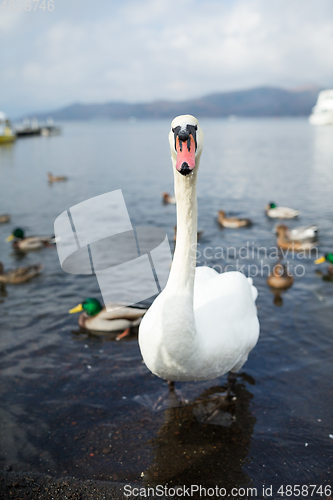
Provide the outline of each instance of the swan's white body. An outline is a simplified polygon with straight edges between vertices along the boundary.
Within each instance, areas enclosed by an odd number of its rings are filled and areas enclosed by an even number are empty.
[[[237,372],[247,360],[249,353],[257,342],[259,334],[259,325],[255,303],[257,291],[252,285],[252,281],[239,272],[231,272],[220,274],[208,267],[196,267],[197,229],[197,205],[196,188],[197,172],[203,145],[203,134],[196,119],[188,114],[177,118],[172,123],[172,128],[180,127],[183,131],[188,124],[197,127],[197,148],[195,156],[195,168],[187,175],[182,175],[177,167],[178,161],[174,143],[175,139],[172,130],[169,137],[174,168],[175,192],[177,203],[177,239],[173,262],[166,287],[156,299],[143,318],[139,330],[139,343],[145,364],[156,375],[167,380],[180,381],[213,379],[230,371]],[[183,148],[187,145],[184,141]]]

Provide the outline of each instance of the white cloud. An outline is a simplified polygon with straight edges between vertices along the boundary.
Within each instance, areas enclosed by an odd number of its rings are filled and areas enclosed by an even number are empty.
[[[0,20],[0,33],[4,36],[8,36],[12,32],[18,28],[22,19],[22,13],[18,11],[9,11],[9,8],[7,12],[7,10],[3,10],[1,11]],[[3,2],[2,0],[1,4],[2,6]]]
[[[306,84],[333,85],[332,70],[333,36],[333,3],[329,0],[295,0],[291,2],[284,0],[207,0],[168,0],[124,0],[120,3],[113,0],[101,0],[93,4],[85,0],[78,3],[73,0],[55,0],[55,10],[51,12],[5,12],[0,21],[0,27],[6,25],[0,36],[1,51],[0,76],[2,83],[1,109],[17,114],[26,110],[51,109],[74,101],[99,102],[116,100],[131,101],[148,101],[158,99],[186,99],[213,92],[262,85],[294,86]]]

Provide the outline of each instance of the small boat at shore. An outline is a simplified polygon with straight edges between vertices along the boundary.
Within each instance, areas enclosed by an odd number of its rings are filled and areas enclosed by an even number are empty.
[[[0,111],[0,144],[4,144],[13,143],[16,139],[16,134],[10,122],[10,121],[5,114],[5,113]]]
[[[21,125],[16,125],[16,134],[19,138],[23,137],[38,136],[43,136],[60,135],[61,131],[60,127],[56,126],[52,118],[48,119],[46,124],[39,125],[38,121],[35,117],[35,119],[25,119]]]
[[[316,105],[312,108],[312,113],[309,118],[310,124],[315,125],[333,125],[333,88],[328,90],[324,90],[319,93]]]

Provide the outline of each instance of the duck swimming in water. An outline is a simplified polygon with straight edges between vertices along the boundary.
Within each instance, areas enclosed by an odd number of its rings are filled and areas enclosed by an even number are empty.
[[[218,219],[219,224],[226,228],[236,228],[248,226],[252,225],[252,221],[249,219],[242,219],[234,217],[226,217],[226,215],[225,211],[219,210],[218,212],[218,216],[217,221]]]
[[[333,253],[331,252],[329,252],[315,260],[314,263],[318,265],[319,264],[326,262],[328,262],[328,270],[327,268],[328,273],[327,276],[333,278]]]
[[[12,242],[13,248],[22,252],[26,252],[38,250],[44,247],[49,247],[55,244],[55,240],[54,236],[32,236],[26,237],[24,231],[20,228],[16,228],[11,235],[6,238],[6,242],[14,241]]]
[[[276,203],[271,203],[267,205],[266,206],[266,215],[271,218],[285,219],[289,219],[294,218],[298,216],[300,212],[297,210],[291,208],[285,207],[280,207],[275,204]]]
[[[305,252],[310,251],[317,246],[316,241],[312,241],[302,240],[299,241],[295,240],[291,240],[288,236],[289,228],[283,224],[278,224],[275,228],[277,235],[277,246],[284,250],[291,250],[297,252]]]
[[[60,182],[67,181],[68,178],[65,176],[55,176],[50,173],[47,174],[49,183]]]
[[[122,335],[118,335],[117,340],[130,334],[130,328],[137,326],[140,324],[142,318],[146,312],[146,309],[142,308],[129,307],[118,304],[109,304],[107,311],[96,298],[88,298],[68,312],[71,313],[82,312],[79,317],[78,322],[79,326],[84,329],[96,334],[100,334],[112,332],[123,331]]]
[[[10,215],[6,214],[0,214],[0,224],[7,223],[10,221]]]
[[[20,267],[13,270],[5,271],[2,263],[0,261],[0,283],[9,284],[19,284],[24,283],[28,281],[40,273],[43,268],[42,264],[31,265]]]
[[[290,272],[285,265],[279,262],[274,266],[272,273],[271,272],[267,279],[267,283],[271,288],[278,289],[286,289],[292,286],[294,278]]]
[[[197,231],[197,199],[196,190],[198,169],[203,146],[203,133],[197,119],[189,115],[182,115],[173,120],[169,137],[172,158],[177,208],[177,237],[174,257],[168,281],[165,288],[155,300],[143,318],[139,330],[139,344],[145,364],[155,375],[170,381],[209,380],[223,375],[229,372],[229,380],[232,384],[238,372],[246,361],[250,352],[257,343],[259,334],[259,325],[255,303],[257,292],[251,281],[239,272],[228,272],[221,274],[208,267],[196,267]]]

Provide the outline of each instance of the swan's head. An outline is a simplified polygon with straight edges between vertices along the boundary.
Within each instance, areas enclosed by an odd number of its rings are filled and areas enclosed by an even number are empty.
[[[195,167],[198,166],[199,161],[203,147],[204,137],[203,133],[196,118],[190,115],[182,115],[175,118],[172,122],[169,137],[172,159],[176,170],[181,174],[185,176],[193,172]]]

